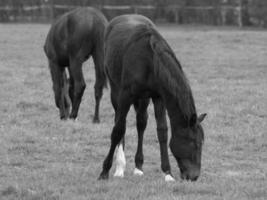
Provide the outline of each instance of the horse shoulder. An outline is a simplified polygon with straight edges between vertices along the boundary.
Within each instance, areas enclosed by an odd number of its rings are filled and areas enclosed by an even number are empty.
[[[153,62],[152,57],[152,53],[150,49],[148,47],[147,42],[145,38],[144,38],[129,47],[126,51],[123,57],[123,75],[126,82],[131,82],[128,84],[130,84],[134,85],[135,89],[135,90],[144,89],[148,89],[152,87],[153,85],[154,79],[151,72],[152,68],[151,66]]]

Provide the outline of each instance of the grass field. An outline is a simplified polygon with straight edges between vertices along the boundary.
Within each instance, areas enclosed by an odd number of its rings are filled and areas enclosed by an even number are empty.
[[[243,30],[228,28],[159,26],[159,30],[170,44],[181,62],[192,87],[198,113],[207,112],[208,116],[203,123],[205,134],[205,143],[203,151],[201,176],[197,182],[181,181],[175,159],[170,155],[172,170],[176,179],[176,183],[165,183],[160,167],[159,146],[157,141],[154,115],[151,105],[149,109],[149,119],[144,141],[144,177],[133,177],[134,159],[137,144],[134,113],[132,108],[128,116],[126,138],[126,149],[127,167],[124,179],[113,178],[114,167],[112,168],[109,181],[96,181],[109,147],[114,114],[109,98],[109,90],[105,90],[101,108],[101,124],[97,125],[91,123],[94,106],[93,88],[94,78],[94,69],[91,61],[84,64],[84,71],[87,85],[77,122],[68,121],[64,122],[60,121],[54,103],[50,75],[42,48],[49,25],[13,24],[1,24],[0,29],[0,185],[0,199],[45,200],[66,200],[109,199],[120,200],[137,199],[142,200],[167,199],[263,199],[267,199],[267,36],[267,32],[260,30]]]

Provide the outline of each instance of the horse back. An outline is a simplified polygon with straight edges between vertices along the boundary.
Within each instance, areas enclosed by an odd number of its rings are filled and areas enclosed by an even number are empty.
[[[96,46],[103,46],[104,31],[107,24],[107,20],[101,12],[95,9],[91,8],[78,8],[61,16],[53,23],[46,39],[44,49],[48,59],[52,60],[57,63],[61,65],[69,65],[69,57],[76,57],[82,61],[86,60],[92,52]]]
[[[141,94],[147,96],[151,96],[151,91],[153,91],[153,85],[155,85],[155,80],[153,77],[153,73],[151,73],[153,62],[153,55],[150,47],[149,38],[149,31],[155,27],[153,23],[148,19],[142,16],[138,15],[124,15],[115,18],[111,21],[106,30],[105,35],[105,64],[106,72],[113,87],[121,88],[124,87],[130,87],[132,92],[135,94]],[[140,26],[142,30],[140,32]]]

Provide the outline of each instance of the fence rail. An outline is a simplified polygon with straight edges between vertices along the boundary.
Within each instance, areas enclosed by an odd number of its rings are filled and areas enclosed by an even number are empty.
[[[156,7],[154,6],[149,5],[145,6],[141,5],[133,5],[129,6],[125,5],[106,5],[102,6],[96,6],[99,8],[110,10],[125,10],[134,8],[137,9],[156,9]],[[27,11],[35,10],[46,9],[51,8],[51,5],[39,5],[37,6],[27,6],[19,7],[4,6],[0,7],[0,11],[9,11],[21,9]],[[81,6],[73,5],[57,5],[56,4],[52,5],[53,8],[64,9],[71,9],[79,7],[81,7]],[[83,7],[87,7],[85,6],[83,6]]]
[[[199,23],[217,25],[236,25],[243,26],[243,21],[244,14],[247,10],[240,6],[232,5],[208,6],[190,6],[172,5],[161,7],[153,5],[94,5],[99,9],[110,19],[116,16],[121,14],[132,13],[137,13],[142,14],[154,20],[163,20],[176,23]],[[65,12],[80,6],[76,5],[70,5],[52,4],[47,4],[20,6],[13,7],[9,5],[0,7],[0,22],[18,22],[22,21],[37,22],[45,22],[53,20],[56,17],[64,13]],[[257,19],[262,24],[267,26],[267,19],[266,15],[264,19]],[[256,18],[253,18],[254,21],[258,22]]]

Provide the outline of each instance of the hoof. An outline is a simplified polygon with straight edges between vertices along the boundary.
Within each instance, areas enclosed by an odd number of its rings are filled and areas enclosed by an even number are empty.
[[[168,175],[165,175],[165,181],[168,182],[174,182],[175,180],[170,174],[166,174]]]
[[[69,118],[66,116],[60,116],[60,120],[65,121]]]
[[[78,121],[78,118],[70,118],[71,121],[76,122]]]
[[[77,114],[73,115],[75,114],[70,114],[69,118],[73,120],[76,120],[77,118]]]
[[[124,177],[124,173],[126,166],[126,161],[123,148],[122,144],[119,144],[116,157],[116,171],[115,169],[114,177],[119,177],[123,178]]]
[[[93,123],[97,123],[96,124],[100,123],[100,122],[99,118],[94,118],[93,121]]]
[[[143,174],[143,171],[139,170],[141,169],[135,168],[133,173],[135,174],[133,175],[139,176],[143,176],[144,172]]]
[[[108,180],[109,176],[108,173],[101,173],[99,177],[98,176],[98,180]]]
[[[117,169],[114,174],[113,176],[116,177],[123,178],[124,176],[124,170],[120,169]]]

